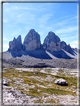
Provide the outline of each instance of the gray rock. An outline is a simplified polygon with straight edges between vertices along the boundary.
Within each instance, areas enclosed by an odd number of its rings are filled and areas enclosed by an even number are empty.
[[[67,80],[65,80],[61,78],[62,79],[58,79],[54,81],[54,83],[59,85],[64,86],[68,85],[69,84],[65,81]]]
[[[60,45],[61,49],[63,49],[70,53],[72,52],[72,48],[69,46],[71,45],[67,45],[66,42],[62,41],[61,43],[60,41]]]
[[[8,86],[9,84],[9,82],[5,80],[3,80],[3,85]]]
[[[57,58],[63,58],[68,59],[77,58],[77,53],[79,50],[72,48],[71,47],[71,46],[66,44],[66,42],[60,40],[60,38],[53,32],[49,32],[45,39],[44,38],[44,42],[42,45],[40,39],[40,35],[33,29],[32,28],[26,36],[24,40],[23,44],[22,46],[21,38],[20,34],[16,40],[15,36],[12,42],[11,40],[9,43],[9,47],[8,52],[10,52],[6,54],[9,56],[6,56],[11,58],[14,57],[18,57],[16,56],[21,57],[23,55],[27,55],[37,58],[43,58],[43,60],[46,56],[46,58],[50,58],[50,59],[54,57],[55,56]],[[37,51],[37,52],[34,51],[38,50]],[[68,55],[70,56],[67,56]],[[4,57],[5,59],[5,56]],[[74,56],[76,57],[73,57]]]
[[[60,38],[53,32],[49,32],[47,36],[44,40],[43,47],[45,50],[54,51],[59,51],[60,49]]]
[[[23,50],[26,51],[32,51],[40,48],[41,47],[40,36],[34,29],[31,29],[27,35],[26,36],[23,43]]]
[[[21,35],[19,35],[16,40],[15,36],[12,42],[11,40],[9,43],[9,49],[7,50],[19,51],[23,48],[22,47]]]
[[[78,53],[79,51],[80,50],[76,48],[72,48],[72,50]]]

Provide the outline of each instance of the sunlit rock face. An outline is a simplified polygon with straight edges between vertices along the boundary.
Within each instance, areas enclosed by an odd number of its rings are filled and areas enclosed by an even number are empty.
[[[27,35],[26,36],[23,43],[23,50],[26,51],[32,51],[40,48],[41,47],[40,36],[34,29],[31,29]]]
[[[19,51],[20,51],[22,50],[22,46],[21,35],[19,35],[16,40],[15,36],[12,42],[11,40],[9,43],[9,49],[7,50]]]
[[[54,51],[59,51],[61,49],[60,46],[60,38],[53,32],[49,32],[47,36],[44,40],[43,47],[45,50]]]

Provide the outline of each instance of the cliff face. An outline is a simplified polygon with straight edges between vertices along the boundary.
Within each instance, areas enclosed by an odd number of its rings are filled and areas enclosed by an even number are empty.
[[[60,46],[60,39],[55,33],[51,32],[49,32],[47,36],[44,40],[43,47],[45,50],[54,51],[59,51],[61,49]]]
[[[64,50],[70,53],[72,52],[72,47],[71,49],[70,45],[67,45],[66,42],[62,41],[61,43],[60,41],[60,45],[61,49],[65,49]]]
[[[16,40],[15,36],[12,42],[11,40],[9,43],[9,49],[7,50],[18,51],[22,51],[20,50],[27,51],[33,51],[38,49],[42,49],[47,50],[52,52],[57,51],[61,51],[59,50],[63,49],[68,52],[71,53],[72,53],[72,49],[69,44],[68,46],[66,43],[66,42],[60,40],[60,38],[53,32],[49,32],[45,39],[44,38],[44,42],[42,45],[40,39],[40,35],[33,29],[32,28],[26,36],[22,45],[21,36],[21,35],[18,36]]]
[[[22,50],[22,46],[21,35],[19,35],[16,40],[15,36],[12,42],[11,40],[9,43],[9,49],[7,50],[19,51],[20,51]]]
[[[23,43],[23,50],[26,51],[32,51],[40,48],[41,47],[40,36],[34,29],[31,29],[27,35],[26,36]]]

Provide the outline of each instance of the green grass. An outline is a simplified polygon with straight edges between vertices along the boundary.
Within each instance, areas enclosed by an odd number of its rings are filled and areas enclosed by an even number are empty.
[[[63,74],[63,70],[62,69],[58,71],[62,72],[57,74],[59,75],[54,75],[43,73],[42,73],[39,71],[43,69],[42,68],[40,69],[34,69],[36,68],[32,69],[37,71],[32,72],[26,71],[19,72],[19,70],[16,70],[12,68],[9,69],[5,69],[5,71],[4,69],[5,73],[3,73],[3,77],[5,77],[11,80],[9,84],[9,86],[11,86],[15,88],[20,92],[24,94],[26,94],[33,97],[40,97],[44,95],[44,96],[48,96],[47,94],[51,95],[53,94],[58,95],[78,95],[75,93],[72,92],[74,91],[70,91],[72,85],[76,87],[73,88],[73,90],[77,88],[77,79],[76,77],[72,77],[66,76]],[[68,82],[68,86],[61,86],[54,83],[54,80],[59,78],[62,78],[66,80]],[[19,84],[14,83],[15,81],[13,78],[15,77],[18,82],[20,80],[16,78],[20,78],[24,80],[23,82],[19,82],[21,83]],[[52,81],[51,82],[47,80],[46,82],[45,79],[46,79],[48,75],[52,77],[50,78],[54,78],[54,77],[56,78]],[[47,88],[40,87],[39,88],[37,84],[45,86]],[[28,84],[28,87],[23,87],[22,83],[23,84]],[[45,70],[49,72],[47,73],[51,72],[52,69],[47,70],[49,69]],[[33,88],[29,87],[32,85],[36,86]],[[35,78],[37,76],[41,79],[35,79]],[[52,86],[49,87],[48,85],[50,84],[50,82]],[[40,104],[41,103],[44,101],[40,100]],[[25,90],[28,89],[29,89],[29,91]],[[50,99],[48,102],[50,102],[51,103]],[[55,102],[54,99],[52,102]],[[43,77],[43,81],[41,80]],[[48,93],[46,94],[42,94],[44,93]],[[33,76],[32,78],[30,77]]]

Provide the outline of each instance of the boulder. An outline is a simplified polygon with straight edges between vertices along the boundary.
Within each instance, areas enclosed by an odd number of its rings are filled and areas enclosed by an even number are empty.
[[[43,47],[46,51],[47,50],[54,52],[52,51],[59,51],[60,49],[60,38],[53,32],[49,32],[47,36],[44,40]]]
[[[8,86],[9,84],[9,82],[5,80],[3,80],[3,85]]]
[[[62,79],[58,79],[54,81],[54,83],[59,85],[64,86],[68,85],[69,84],[65,81],[67,80],[65,80],[61,78]]]
[[[34,29],[31,29],[27,35],[26,36],[23,43],[23,50],[26,51],[32,51],[40,48],[41,47],[40,36]]]
[[[16,40],[15,36],[12,42],[11,40],[9,43],[9,49],[8,50],[18,51],[22,50],[22,44],[21,39],[21,35],[19,35]]]

